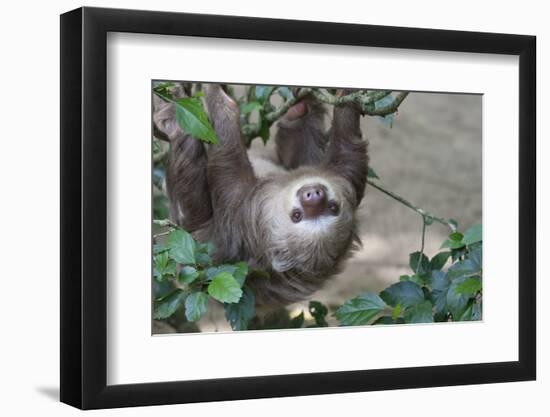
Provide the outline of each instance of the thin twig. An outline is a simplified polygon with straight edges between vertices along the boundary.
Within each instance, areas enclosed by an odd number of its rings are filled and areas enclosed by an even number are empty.
[[[156,234],[152,235],[154,236],[152,237],[156,239],[163,236],[165,236],[171,233],[172,230],[170,230]]]
[[[433,220],[437,222],[450,228],[452,232],[456,232],[456,226],[450,221],[440,217],[434,215],[428,212],[423,209],[416,206],[408,201],[402,197],[388,190],[377,184],[371,180],[367,179],[367,183],[371,186],[403,204],[404,205],[413,210],[422,216]]]
[[[415,274],[418,274],[418,271],[420,267],[423,254],[424,253],[425,239],[426,225],[427,227],[426,220],[426,216],[422,215],[422,227],[421,246],[420,253],[415,272]]]
[[[179,229],[181,227],[179,226],[168,219],[164,219],[158,220],[160,219],[154,219],[153,222],[155,224],[162,227],[170,227],[175,229]]]
[[[391,91],[380,91],[365,93],[363,89],[340,97],[330,94],[324,90],[320,89],[312,89],[312,94],[320,101],[329,105],[338,106],[348,103],[354,102],[360,105],[363,114],[374,116],[385,116],[396,112],[399,106],[407,96],[409,92],[401,92],[393,99],[391,103],[379,108],[375,108],[375,103],[391,94]]]
[[[277,120],[281,117],[296,103],[311,93],[312,90],[308,88],[302,88],[298,94],[298,95],[288,100],[276,110],[266,115],[266,119],[271,122]]]

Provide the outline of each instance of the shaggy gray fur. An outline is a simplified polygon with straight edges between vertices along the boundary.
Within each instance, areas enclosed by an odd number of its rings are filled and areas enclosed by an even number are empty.
[[[367,142],[362,139],[359,125],[360,111],[354,103],[334,109],[332,125],[327,135],[323,130],[324,107],[311,97],[306,98],[307,112],[301,119],[293,120],[281,119],[275,140],[281,170],[263,177],[257,176],[250,162],[240,131],[238,106],[218,85],[204,85],[205,97],[209,116],[219,140],[219,144],[206,146],[182,132],[176,124],[172,105],[155,100],[154,124],[172,141],[166,177],[172,220],[192,232],[195,238],[201,241],[211,241],[216,249],[214,257],[216,262],[248,261],[252,268],[268,271],[272,277],[268,279],[251,271],[246,282],[254,291],[258,306],[279,306],[306,299],[329,278],[341,270],[343,262],[360,243],[356,230],[355,210],[363,197],[367,178]],[[288,190],[295,184],[307,184],[320,178],[332,189],[337,197],[340,208],[338,215],[325,222],[292,224],[286,208],[292,198]]]

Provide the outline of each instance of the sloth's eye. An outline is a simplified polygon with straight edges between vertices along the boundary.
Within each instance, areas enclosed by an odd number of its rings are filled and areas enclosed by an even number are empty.
[[[291,214],[291,218],[294,223],[297,223],[301,221],[303,216],[303,214],[300,210],[296,209],[294,209]]]
[[[333,201],[330,201],[328,204],[328,209],[333,215],[337,215],[339,211],[339,207],[337,203]]]

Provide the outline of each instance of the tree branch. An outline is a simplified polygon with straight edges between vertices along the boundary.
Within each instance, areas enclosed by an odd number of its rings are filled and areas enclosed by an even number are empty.
[[[386,116],[390,114],[395,113],[402,102],[408,96],[408,92],[399,92],[392,102],[385,106],[377,109],[375,109],[374,103],[363,108],[364,112],[369,115],[374,116]]]
[[[296,96],[288,100],[277,109],[265,115],[264,118],[270,126],[279,119],[295,104],[307,96],[312,95],[319,101],[326,104],[334,106],[339,106],[353,102],[359,104],[361,108],[362,114],[374,116],[385,116],[396,112],[400,105],[407,96],[409,92],[401,92],[386,106],[376,109],[374,104],[378,101],[390,95],[392,91],[385,90],[381,91],[371,91],[359,90],[343,96],[334,96],[324,89],[314,88],[302,88]],[[259,136],[262,126],[261,122],[253,124],[241,124],[241,133],[246,137],[248,144],[254,138]]]
[[[161,227],[169,227],[175,229],[177,229],[182,228],[168,219],[164,219],[158,220],[160,219],[155,219],[154,218],[153,223]]]
[[[435,221],[450,228],[452,232],[456,232],[456,225],[451,221],[434,215],[428,212],[423,209],[416,206],[408,201],[402,197],[388,190],[377,184],[371,180],[367,179],[367,183],[378,190],[394,199],[409,208],[413,210],[419,214],[423,217],[423,221],[426,222],[427,219]]]

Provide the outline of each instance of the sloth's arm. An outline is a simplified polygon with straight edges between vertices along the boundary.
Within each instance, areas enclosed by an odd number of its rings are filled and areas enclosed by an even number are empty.
[[[218,143],[209,147],[208,154],[208,166],[207,170],[208,182],[211,192],[214,211],[219,210],[228,211],[236,202],[241,203],[244,195],[256,181],[253,170],[247,155],[246,148],[242,140],[239,121],[239,109],[237,105],[222,89],[219,84],[206,84],[204,90],[209,116],[215,130],[218,139]]]
[[[367,178],[367,166],[368,162],[367,147],[367,141],[362,139],[362,135],[360,127],[360,110],[357,104],[353,103],[350,103],[334,108],[332,124],[329,135],[329,144],[327,148],[325,163],[326,168],[345,178],[352,185],[356,195],[356,205],[359,205],[363,197]]]
[[[200,228],[210,220],[212,213],[211,201],[206,176],[206,154],[203,144],[196,139],[184,133],[176,122],[174,104],[165,102],[154,94],[153,99],[153,120],[155,131],[155,135],[163,137],[169,140],[170,146],[169,156],[166,165],[166,186],[169,199],[170,214],[171,220],[191,232]],[[185,97],[182,91],[173,93],[180,97]],[[189,198],[192,194],[193,198]]]
[[[324,123],[325,110],[322,104],[312,97],[308,97],[293,106],[281,120],[278,124],[278,130],[275,139],[279,161],[286,169],[295,169],[304,165],[317,165],[322,162],[327,141],[327,136],[325,132]]]

